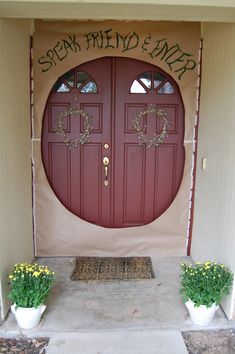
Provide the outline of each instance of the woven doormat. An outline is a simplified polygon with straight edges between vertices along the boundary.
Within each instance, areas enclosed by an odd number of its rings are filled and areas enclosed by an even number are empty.
[[[147,279],[154,278],[154,274],[150,257],[76,257],[75,264],[75,268],[71,276],[71,280],[80,280],[84,281],[95,280],[130,280]]]

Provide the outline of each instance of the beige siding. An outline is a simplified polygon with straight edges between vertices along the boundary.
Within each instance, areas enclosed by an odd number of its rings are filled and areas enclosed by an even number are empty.
[[[0,13],[2,17],[9,18],[24,18],[67,19],[118,19],[122,20],[126,19],[141,20],[147,19],[152,20],[194,21],[204,21],[211,22],[215,21],[224,22],[235,22],[235,5],[234,0],[95,0],[91,1],[77,0],[70,0],[69,5],[67,0],[45,0],[41,1],[35,0],[15,0],[8,1],[0,0]]]
[[[198,158],[196,188],[196,194],[192,249],[192,256],[194,260],[204,260],[209,259],[227,263],[235,272],[235,103],[235,74],[234,70],[235,46],[235,24],[203,24],[203,37],[204,41],[203,48],[201,104],[199,130]],[[229,318],[232,318],[231,295],[224,303],[224,308]],[[201,170],[201,161],[204,156],[207,160],[207,170]]]
[[[9,307],[7,299],[8,288],[7,281],[8,283],[7,274],[10,268],[15,262],[32,260],[33,256],[32,215],[31,180],[30,151],[30,124],[29,101],[29,21],[19,20],[0,20],[0,76],[1,80],[0,89],[0,161],[1,165],[0,172],[0,284],[0,306],[2,303],[2,315],[4,317]]]

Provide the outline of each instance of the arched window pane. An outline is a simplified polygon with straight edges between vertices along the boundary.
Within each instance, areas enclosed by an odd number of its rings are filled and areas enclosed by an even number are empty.
[[[77,88],[78,88],[87,81],[90,77],[90,75],[85,72],[77,72]]]
[[[136,80],[134,80],[134,82],[132,84],[130,91],[132,93],[147,93],[147,92],[141,84]]]
[[[92,80],[93,81],[89,81],[81,90],[81,93],[97,93],[98,89],[97,91],[97,87],[96,83]]]
[[[64,75],[63,74],[63,79],[72,87],[74,87],[74,73],[73,71],[69,71],[69,72]]]
[[[174,89],[170,82],[166,82],[158,91],[159,94],[174,94]]]
[[[157,72],[154,72],[153,75],[154,85],[154,89],[155,89],[162,83],[166,80],[166,77],[163,75]]]
[[[151,78],[152,80],[151,75],[152,77],[151,72],[146,72],[142,73],[139,77],[139,79],[149,90],[151,87]]]
[[[70,92],[70,88],[63,83],[56,89],[56,92],[60,92],[65,93],[66,92]]]

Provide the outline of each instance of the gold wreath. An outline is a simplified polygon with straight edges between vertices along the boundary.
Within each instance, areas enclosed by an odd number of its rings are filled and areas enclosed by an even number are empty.
[[[57,117],[57,123],[54,129],[55,132],[60,135],[64,137],[64,142],[70,151],[73,148],[77,148],[80,143],[82,145],[90,141],[90,132],[93,128],[92,124],[93,122],[93,117],[89,116],[86,112],[77,108],[72,107],[66,111],[60,112],[58,116]],[[84,132],[81,133],[79,138],[73,139],[72,139],[65,133],[64,128],[64,118],[73,114],[77,114],[81,116],[84,120]]]
[[[160,109],[154,108],[151,104],[150,106],[145,108],[145,110],[135,114],[134,117],[135,117],[132,123],[133,123],[133,128],[136,130],[139,142],[139,145],[146,144],[146,147],[149,148],[153,146],[157,147],[163,143],[164,139],[168,136],[167,131],[167,127],[171,126],[170,125],[167,113]],[[142,130],[140,126],[140,121],[143,117],[145,115],[149,113],[156,113],[157,117],[161,119],[163,122],[163,127],[161,132],[159,135],[155,134],[154,135],[149,137],[144,134],[147,128],[146,124]]]

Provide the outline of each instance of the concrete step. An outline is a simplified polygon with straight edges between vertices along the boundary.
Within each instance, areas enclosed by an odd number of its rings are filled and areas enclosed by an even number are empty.
[[[47,351],[47,354],[188,354],[187,350],[181,334],[179,331],[154,331],[148,332],[143,331],[139,332],[134,331],[132,332],[117,332],[83,333],[65,334],[67,333],[60,334],[55,334],[51,337]]]

